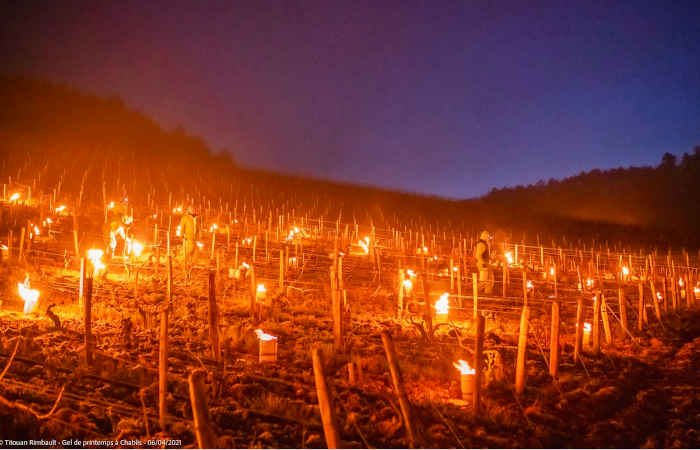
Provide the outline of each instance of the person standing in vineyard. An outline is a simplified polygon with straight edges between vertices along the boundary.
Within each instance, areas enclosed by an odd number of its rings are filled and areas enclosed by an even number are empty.
[[[196,218],[192,208],[188,208],[186,212],[181,218],[179,226],[181,234],[183,238],[183,254],[185,270],[189,277],[189,271],[195,254],[196,244]]]
[[[494,286],[494,279],[492,270],[490,266],[490,246],[489,244],[491,237],[488,231],[483,231],[480,236],[475,249],[475,258],[477,263],[477,267],[479,271],[479,282],[482,292],[486,294],[491,294]]]

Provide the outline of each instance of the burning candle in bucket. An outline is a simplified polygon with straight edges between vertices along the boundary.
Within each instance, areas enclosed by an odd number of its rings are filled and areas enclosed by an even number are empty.
[[[266,299],[267,295],[267,291],[264,284],[257,284],[256,293],[256,300],[260,301],[264,301]]]
[[[278,338],[264,332],[260,329],[256,329],[255,333],[259,340],[259,362],[275,362],[277,359],[277,342]]]
[[[587,322],[584,323],[583,334],[583,343],[584,347],[586,347],[590,346],[590,340],[592,328],[591,324]]]
[[[436,314],[436,322],[443,323],[448,321],[449,309],[449,293],[443,293],[435,304]]]
[[[475,374],[475,370],[464,360],[460,360],[456,363],[453,363],[454,367],[458,369],[460,373],[461,389],[462,399],[467,401],[471,401],[474,390]]]
[[[29,275],[26,275],[25,279],[23,283],[18,283],[18,290],[19,296],[23,299],[24,303],[24,313],[27,314],[31,313],[33,311],[37,304],[40,293],[38,290],[32,289],[30,287]]]

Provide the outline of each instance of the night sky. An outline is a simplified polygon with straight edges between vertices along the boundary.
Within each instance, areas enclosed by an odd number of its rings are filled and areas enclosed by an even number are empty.
[[[60,81],[99,95],[119,95],[129,106],[144,112],[169,130],[180,124],[188,131],[202,136],[215,151],[229,150],[240,165],[460,198],[484,194],[491,188],[564,177],[595,168],[658,164],[664,151],[679,154],[700,145],[700,2],[588,1],[534,2],[527,1],[459,2],[373,1],[245,2],[232,0],[223,2],[171,1],[9,2],[0,8],[3,22],[0,31],[1,71]]]

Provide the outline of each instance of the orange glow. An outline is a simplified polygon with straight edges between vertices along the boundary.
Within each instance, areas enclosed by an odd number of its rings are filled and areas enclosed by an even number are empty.
[[[87,257],[91,262],[93,266],[93,277],[97,277],[100,271],[106,270],[105,264],[101,260],[102,256],[104,255],[104,251],[101,249],[89,249],[87,253]]]
[[[449,294],[447,293],[443,293],[435,304],[436,313],[439,314],[448,314],[449,310]]]
[[[369,254],[369,250],[370,238],[368,237],[364,237],[364,239],[358,241],[358,245],[362,248],[365,253],[365,254]]]
[[[404,290],[407,295],[410,295],[411,291],[412,291],[413,285],[412,281],[409,279],[404,279],[402,283],[403,285]]]
[[[504,255],[508,264],[512,265],[514,263],[514,259],[512,254],[513,253],[509,251],[504,254]]]
[[[555,275],[555,271],[554,267],[551,267],[549,273],[550,271],[550,275],[553,276]]]
[[[475,369],[471,368],[471,367],[467,361],[463,360],[459,360],[457,363],[453,362],[454,367],[460,371],[461,375],[471,375],[475,374]]]
[[[55,208],[55,212],[60,214],[61,213],[65,212],[67,208],[65,205],[61,205]]]
[[[15,202],[19,200],[21,196],[20,195],[19,193],[15,193],[11,195],[9,199],[10,202]]]
[[[27,314],[32,312],[36,306],[40,293],[39,291],[30,288],[30,282],[28,273],[23,283],[18,283],[18,291],[19,295],[24,301],[24,313]]]
[[[259,340],[263,341],[267,341],[276,340],[279,339],[275,336],[265,333],[260,329],[255,329],[255,333]]]
[[[622,273],[624,276],[628,276],[630,272],[629,268],[627,266],[623,266],[622,269]]]

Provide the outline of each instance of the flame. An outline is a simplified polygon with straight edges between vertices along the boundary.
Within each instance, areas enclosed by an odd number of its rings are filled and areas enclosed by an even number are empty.
[[[106,268],[105,264],[101,260],[102,256],[104,255],[104,251],[101,249],[89,249],[87,253],[88,259],[92,262],[93,268],[93,277],[97,277],[100,271],[104,270]]]
[[[58,213],[63,213],[68,208],[64,205],[61,205],[56,208],[55,207],[55,212]]]
[[[133,221],[133,217],[129,216],[123,216],[122,221],[125,224],[131,224]]]
[[[410,269],[409,268],[406,272],[409,276],[413,278],[417,276],[416,275],[415,271],[414,271]]]
[[[684,286],[683,279],[679,279],[679,286],[683,287]]]
[[[413,285],[412,281],[409,279],[404,279],[402,283],[404,288],[406,292],[406,294],[410,294],[411,290],[412,292]]]
[[[624,276],[628,276],[630,272],[629,268],[627,266],[623,266],[622,269],[622,273]]]
[[[584,324],[584,332],[589,332],[589,334],[592,330],[592,325],[590,323],[586,322]]]
[[[142,252],[144,247],[143,244],[137,241],[129,239],[127,239],[127,246],[128,244],[127,250],[129,254],[133,253],[134,256],[138,257],[140,256]]]
[[[39,291],[30,288],[30,284],[29,275],[27,274],[23,283],[18,283],[18,291],[19,295],[24,301],[24,313],[26,314],[31,313],[36,306],[40,293]]]
[[[108,204],[107,209],[113,209],[115,205],[114,202],[115,201],[112,201]]]
[[[550,271],[549,271],[551,276],[554,276],[555,274],[555,269],[554,267],[550,267]]]
[[[362,248],[365,253],[365,254],[369,254],[369,250],[370,238],[368,237],[364,237],[364,239],[358,241],[358,245]]]
[[[700,287],[696,286],[694,289],[694,293],[696,297],[700,297]]]
[[[454,367],[460,371],[461,375],[471,375],[475,374],[475,369],[471,368],[471,367],[468,362],[465,361],[460,359],[457,363],[453,362]]]
[[[453,272],[458,272],[459,268],[458,266],[455,266],[452,268]]]
[[[449,294],[447,293],[443,293],[435,304],[435,307],[437,314],[448,314],[449,310]]]
[[[260,329],[255,329],[255,333],[259,340],[264,341],[277,340],[278,338],[269,334],[265,333]]]
[[[196,244],[198,248],[202,249],[204,246],[204,244],[202,242],[198,241],[197,240]]]
[[[173,208],[173,214],[181,214],[183,212],[183,208],[180,206]]]
[[[247,270],[248,269],[250,269],[250,265],[248,264],[244,261],[243,261],[240,266],[240,268],[243,268]]]
[[[20,199],[20,194],[18,193],[13,193],[9,199],[11,202],[15,202]]]
[[[294,265],[295,263],[296,265],[297,258],[295,257],[290,257],[288,260],[288,264]]]
[[[218,227],[216,223],[215,223],[213,224],[212,224],[209,230],[209,231],[213,233],[214,232],[218,229]]]
[[[181,236],[181,227],[179,224],[176,229],[176,236]]]
[[[252,243],[253,239],[249,237],[247,238],[242,239],[241,243],[244,244],[250,245]]]
[[[586,285],[589,289],[590,288],[594,286],[594,280],[590,278],[589,277],[586,281]]]
[[[504,255],[506,259],[508,264],[513,264],[514,260],[512,253],[512,252],[509,251],[504,254]]]
[[[264,284],[258,284],[256,290],[257,293],[262,294],[266,293],[267,292],[265,287]]]
[[[661,293],[657,291],[656,294],[658,300],[663,300],[663,297]]]
[[[526,285],[528,290],[530,290],[534,289],[534,286],[531,280],[527,280],[527,281]]]
[[[123,239],[126,239],[124,228],[123,226],[119,226],[116,231],[110,231],[110,247],[113,252],[116,247],[117,243],[117,236],[119,236]]]

